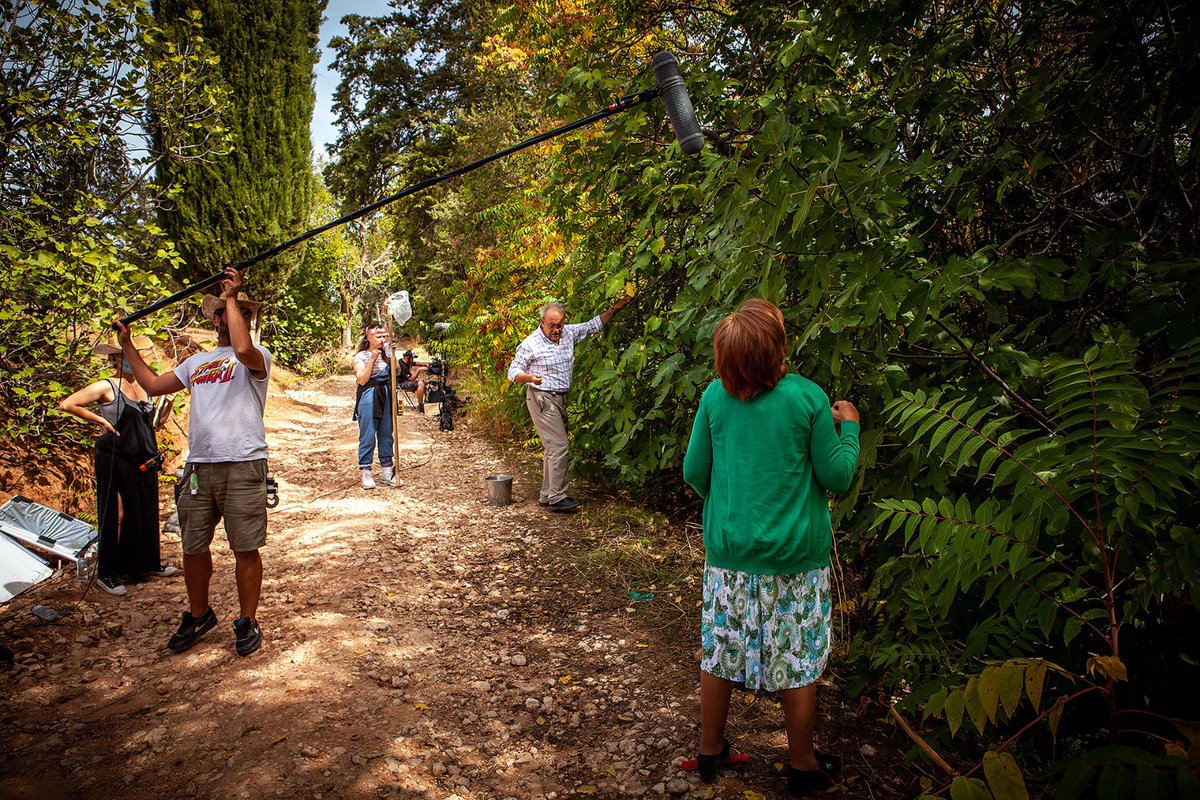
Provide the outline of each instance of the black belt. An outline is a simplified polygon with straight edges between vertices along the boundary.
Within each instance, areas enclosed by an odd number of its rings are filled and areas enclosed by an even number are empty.
[[[567,396],[568,392],[566,391],[548,390],[538,389],[532,386],[530,388],[534,391],[542,393],[555,395],[560,396]]]

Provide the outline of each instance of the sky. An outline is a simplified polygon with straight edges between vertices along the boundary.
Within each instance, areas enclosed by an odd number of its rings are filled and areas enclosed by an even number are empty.
[[[329,0],[320,32],[321,58],[316,70],[315,81],[316,102],[311,125],[311,137],[314,157],[319,159],[327,157],[326,145],[334,143],[338,137],[333,110],[333,97],[339,78],[331,67],[335,54],[329,46],[329,39],[345,33],[345,28],[341,23],[341,18],[348,14],[358,14],[364,16],[382,16],[390,12],[387,0]]]

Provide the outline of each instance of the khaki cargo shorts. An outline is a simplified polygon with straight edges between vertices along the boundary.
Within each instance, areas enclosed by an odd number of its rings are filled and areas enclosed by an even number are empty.
[[[237,553],[258,550],[265,544],[267,525],[266,490],[267,459],[243,462],[187,463],[177,498],[183,553],[190,555],[201,554],[208,551],[218,522],[223,519],[227,538],[231,549]]]

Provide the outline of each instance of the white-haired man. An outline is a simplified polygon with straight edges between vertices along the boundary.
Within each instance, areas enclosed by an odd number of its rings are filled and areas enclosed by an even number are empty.
[[[566,309],[561,303],[551,303],[541,308],[539,327],[520,343],[507,373],[508,380],[526,385],[526,406],[543,444],[543,478],[538,505],[553,512],[568,513],[575,511],[581,502],[567,495],[569,476],[567,423],[567,398],[572,378],[575,344],[589,335],[600,332],[616,313],[628,305],[633,299],[625,296],[606,311],[586,322],[566,325]]]

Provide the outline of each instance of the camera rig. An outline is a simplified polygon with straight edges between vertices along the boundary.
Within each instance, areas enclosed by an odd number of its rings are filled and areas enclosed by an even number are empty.
[[[441,352],[434,356],[426,369],[429,378],[426,382],[426,402],[439,402],[438,425],[440,431],[452,431],[454,427],[454,414],[462,406],[462,401],[458,398],[454,388],[450,386],[450,369],[447,357],[444,337],[447,326],[435,325],[435,335],[439,340]]]

